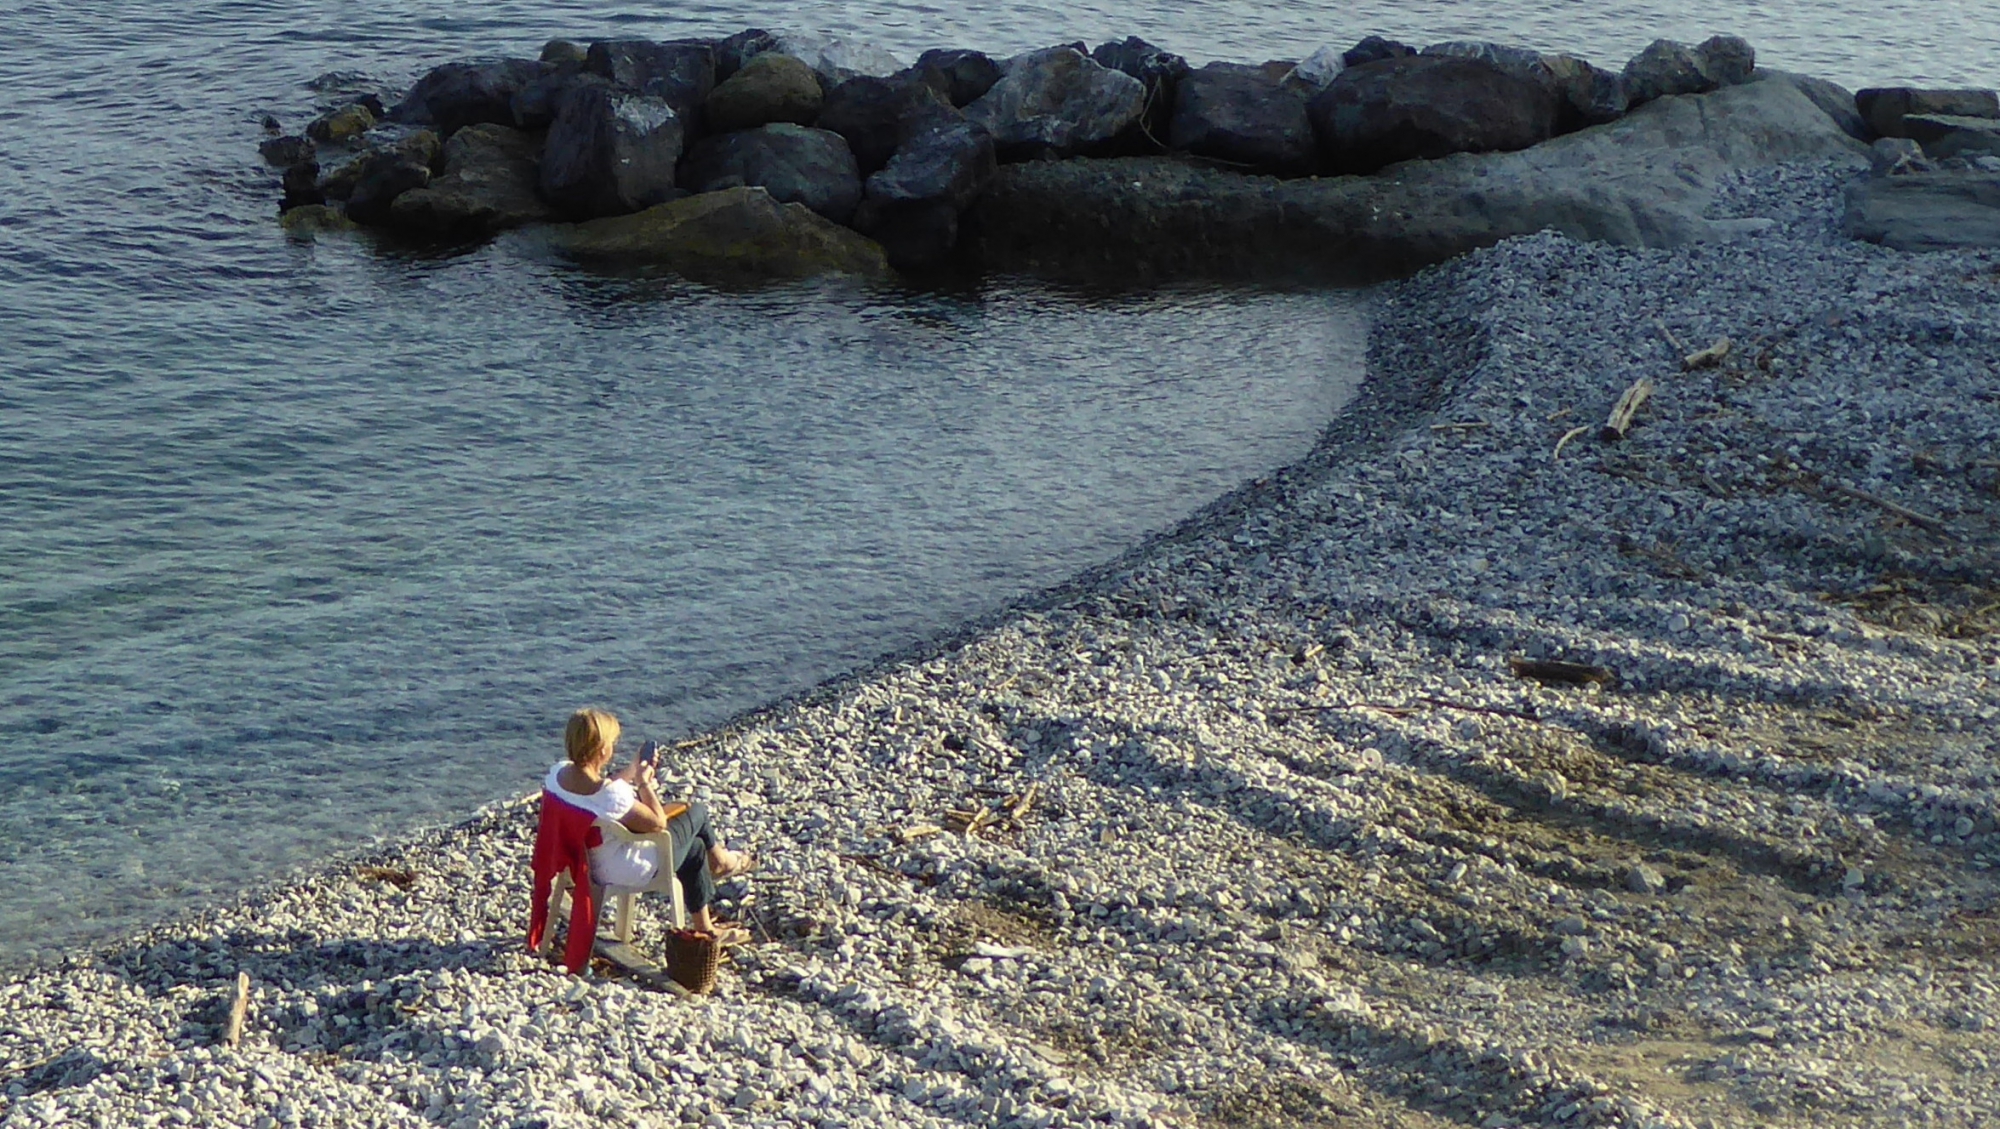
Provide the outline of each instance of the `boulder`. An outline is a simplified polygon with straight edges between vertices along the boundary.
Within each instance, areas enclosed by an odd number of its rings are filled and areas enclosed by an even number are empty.
[[[1090,54],[1094,62],[1139,80],[1145,88],[1145,109],[1140,122],[1149,139],[1163,144],[1170,131],[1179,82],[1193,69],[1183,57],[1153,45],[1138,37],[1129,37],[1124,41],[1103,43]]]
[[[1657,100],[1610,124],[1556,138],[1531,148],[1400,164],[1377,176],[1282,180],[1196,166],[1169,156],[1004,165],[964,215],[966,249],[987,269],[1132,279],[1191,277],[1305,277],[1360,282],[1395,276],[1513,236],[1551,228],[1575,238],[1650,248],[1740,236],[1757,225],[1708,218],[1719,186],[1738,169],[1792,161],[1833,161],[1857,170],[1867,168],[1867,152],[1791,83],[1766,80],[1694,97]]]
[[[1525,148],[1553,136],[1557,101],[1549,89],[1508,74],[1485,60],[1442,56],[1406,56],[1351,67],[1308,103],[1308,111],[1323,155],[1337,171],[1367,173],[1407,159]]]
[[[578,217],[608,216],[636,211],[671,199],[675,193],[675,170],[684,142],[684,124],[665,98],[601,86],[579,88],[566,98],[549,130],[541,159],[540,185],[543,198],[563,214]]]
[[[1303,83],[1315,91],[1326,86],[1346,68],[1345,51],[1329,45],[1318,48],[1296,64],[1291,76],[1296,82]]]
[[[297,134],[267,138],[259,144],[259,153],[270,166],[281,168],[289,168],[307,161],[316,160],[317,148],[311,139]]]
[[[707,129],[719,133],[750,129],[776,122],[811,125],[818,117],[825,99],[816,73],[804,63],[775,51],[767,51],[753,58],[710,92],[704,108]]]
[[[1871,176],[1854,182],[1847,190],[1844,224],[1849,236],[1907,252],[2000,248],[2000,174],[1986,171],[1942,171],[1892,176]]]
[[[1855,96],[1858,111],[1877,137],[1908,137],[1904,120],[1910,114],[1992,118],[2000,117],[2000,102],[1993,91],[1970,89],[1921,89],[1906,87],[1862,89]]]
[[[715,84],[715,48],[709,41],[689,39],[660,42],[638,39],[594,41],[587,51],[585,70],[608,79],[619,87],[662,100],[672,109],[690,133],[699,133],[701,108]]]
[[[955,107],[964,107],[986,94],[1002,75],[1000,65],[982,52],[959,49],[935,49],[920,55],[915,67],[933,87]]]
[[[546,130],[551,126],[564,100],[575,90],[591,86],[612,86],[610,80],[598,75],[573,69],[554,70],[522,88],[511,101],[515,127],[529,131]]]
[[[1858,110],[1856,96],[1845,88],[1824,79],[1791,72],[1769,70],[1761,72],[1765,77],[1790,82],[1824,111],[1851,136],[1863,142],[1871,141],[1876,135],[1868,126]]]
[[[845,140],[838,133],[787,123],[776,123],[758,128],[718,135],[704,140],[691,151],[679,172],[681,186],[699,194],[737,187],[762,187],[779,203],[799,203],[837,223],[848,223],[863,192],[857,163]]]
[[[1416,49],[1402,43],[1371,34],[1343,53],[1344,66],[1350,68],[1381,60],[1405,57],[1417,54]]]
[[[1543,56],[1543,63],[1557,83],[1561,99],[1558,111],[1557,132],[1564,133],[1617,120],[1629,110],[1629,100],[1621,74],[1603,70],[1580,58],[1564,54]]]
[[[550,218],[551,211],[538,195],[540,139],[506,126],[483,124],[460,129],[444,146],[444,172],[425,185],[398,195],[389,209],[391,222],[400,229],[431,236],[454,238],[478,237]]]
[[[376,124],[376,115],[366,106],[356,103],[352,103],[330,111],[313,120],[306,127],[306,135],[314,141],[330,143],[344,142],[363,135]]]
[[[865,76],[852,78],[833,88],[828,94],[817,123],[819,127],[839,133],[847,140],[863,175],[869,175],[886,165],[904,134],[907,122],[940,113],[953,114],[952,107],[937,91],[914,72],[904,72],[888,78]]]
[[[310,204],[283,211],[279,220],[281,228],[291,237],[308,242],[320,233],[353,230],[356,224],[338,209],[321,204]]]
[[[395,121],[415,125],[432,125],[444,137],[466,126],[481,123],[514,124],[512,101],[515,93],[542,75],[540,63],[522,59],[504,59],[495,61],[444,64],[429,71],[388,115]]]
[[[1740,85],[1751,81],[1756,69],[1755,51],[1749,42],[1738,36],[1717,35],[1706,40],[1695,48],[1697,62],[1703,74],[1718,87]]]
[[[368,155],[346,202],[346,215],[358,223],[374,226],[384,226],[390,223],[393,204],[403,193],[425,187],[431,179],[431,170],[427,165],[390,150]]]
[[[2000,118],[1960,116],[1937,114],[1907,114],[1902,120],[1905,137],[1919,143],[1927,155],[1938,159],[1979,154],[2000,155]]]
[[[1670,40],[1660,39],[1653,42],[1627,63],[1622,78],[1630,103],[1637,105],[1665,96],[1707,92],[1720,86],[1703,71],[1700,58],[1692,47]]]
[[[807,277],[824,274],[849,274],[882,279],[892,273],[877,244],[796,204],[781,204],[760,188],[743,187],[688,197],[628,216],[595,220],[551,233],[554,245],[579,260],[663,265],[695,278],[730,280]]]
[[[1312,171],[1317,163],[1317,151],[1312,125],[1307,113],[1307,91],[1303,85],[1277,81],[1266,70],[1213,62],[1180,80],[1169,136],[1171,147],[1198,155],[1233,162],[1284,175],[1301,175]]]
[[[778,38],[767,30],[751,28],[714,42],[715,80],[718,84],[728,80],[754,58],[764,53],[777,50]]]
[[[560,39],[552,39],[545,43],[539,55],[539,61],[548,66],[575,70],[581,68],[587,60],[587,48],[572,41]]]
[[[326,198],[341,200],[348,199],[361,179],[370,171],[386,164],[400,161],[421,165],[434,172],[442,166],[442,142],[434,131],[420,128],[397,136],[388,135],[385,131],[372,137],[369,148],[326,176],[319,184]]]
[[[908,271],[935,267],[947,259],[957,244],[961,211],[983,190],[997,168],[994,145],[985,130],[957,115],[934,115],[922,120],[904,136],[891,162],[867,179],[861,204],[852,221],[856,229],[881,243],[891,265]]]
[[[327,194],[319,182],[319,166],[314,158],[308,157],[293,164],[284,171],[281,183],[282,192],[280,206],[281,213],[302,207],[321,205],[327,200]]]
[[[818,73],[824,86],[829,89],[856,77],[886,77],[904,69],[902,63],[893,55],[881,48],[845,37],[802,33],[786,33],[778,36],[776,49],[804,62]]]
[[[1029,53],[1012,60],[1005,75],[986,94],[965,108],[966,117],[991,133],[1001,159],[1014,160],[1043,156],[1065,156],[1101,152],[1138,123],[1145,105],[1145,86],[1139,79],[1099,64],[1072,47],[1060,47]]]

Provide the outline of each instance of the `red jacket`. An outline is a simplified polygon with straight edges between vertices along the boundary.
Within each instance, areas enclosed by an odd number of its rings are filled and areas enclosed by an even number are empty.
[[[597,896],[590,877],[589,849],[602,844],[602,832],[595,826],[596,814],[561,800],[544,789],[532,864],[533,886],[528,942],[530,949],[538,949],[549,925],[551,895],[556,876],[567,869],[572,879],[573,908],[562,962],[571,973],[582,973],[592,955],[598,918]]]

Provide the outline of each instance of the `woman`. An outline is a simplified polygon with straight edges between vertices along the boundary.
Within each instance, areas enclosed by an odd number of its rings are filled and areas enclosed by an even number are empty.
[[[676,857],[664,860],[656,842],[606,843],[590,850],[590,866],[594,882],[639,888],[651,882],[662,864],[672,867],[681,883],[693,928],[713,933],[722,944],[743,944],[751,938],[741,925],[714,922],[709,907],[715,893],[715,882],[749,872],[756,863],[754,853],[727,850],[716,843],[705,806],[699,803],[664,803],[655,792],[654,761],[641,757],[615,775],[607,775],[621,730],[618,720],[605,710],[580,709],[571,716],[565,730],[566,761],[553,765],[543,786],[557,798],[575,807],[614,819],[633,832],[642,834],[671,829]]]

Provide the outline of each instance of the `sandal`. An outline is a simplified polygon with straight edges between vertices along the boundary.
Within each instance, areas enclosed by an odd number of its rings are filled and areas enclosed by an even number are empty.
[[[735,865],[716,869],[712,876],[717,881],[730,880],[756,871],[759,861],[755,851],[729,852],[738,860]]]

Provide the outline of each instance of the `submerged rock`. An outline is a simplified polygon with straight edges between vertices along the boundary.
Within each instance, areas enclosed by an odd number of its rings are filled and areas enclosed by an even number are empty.
[[[781,204],[762,188],[743,187],[689,197],[632,215],[591,221],[554,234],[555,246],[583,260],[664,265],[691,277],[729,280],[806,277],[824,274],[848,274],[881,279],[892,274],[879,246],[859,234],[825,219],[800,204]]]
[[[309,123],[306,128],[306,135],[317,142],[342,142],[361,136],[376,124],[376,115],[365,105],[354,103],[332,110]]]
[[[697,194],[744,186],[764,188],[779,203],[799,203],[837,223],[849,222],[862,195],[862,183],[857,163],[844,138],[830,131],[786,123],[774,124],[712,137],[695,146],[680,171],[684,186]]]
[[[514,122],[512,99],[521,89],[542,75],[540,63],[522,59],[503,59],[497,61],[443,64],[427,73],[389,114],[393,120],[414,125],[432,125],[445,137],[469,125],[487,123],[510,125]]]
[[[295,135],[287,135],[268,138],[259,143],[259,154],[269,165],[280,168],[288,168],[307,161],[317,160],[317,147],[309,137]]]
[[[1555,130],[1556,99],[1547,88],[1513,76],[1484,60],[1443,56],[1414,56],[1381,60],[1348,69],[1309,103],[1309,113],[1323,153],[1338,172],[1368,173],[1402,160],[1522,148],[1547,140]]]
[[[1844,227],[1850,236],[1903,251],[1918,252],[1970,248],[1985,249],[2000,248],[2000,174],[1984,171],[1939,171],[1890,176],[1871,176],[1855,182],[1847,189]]]
[[[397,228],[420,234],[447,237],[474,237],[549,219],[552,213],[537,193],[540,145],[537,138],[505,126],[482,124],[459,130],[444,146],[444,171],[425,186],[404,192],[391,204],[390,219]]]
[[[1263,69],[1213,63],[1181,79],[1170,131],[1170,144],[1176,149],[1287,175],[1299,175],[1312,171],[1318,162],[1317,146],[1307,110],[1307,88],[1279,80]]]
[[[308,240],[320,233],[353,230],[358,226],[337,208],[327,206],[323,204],[311,204],[297,207],[284,211],[279,220],[281,228],[294,238]]]
[[[986,94],[965,109],[966,116],[991,134],[1002,159],[1016,160],[1040,156],[1065,156],[1100,152],[1137,123],[1145,106],[1145,86],[1136,78],[1098,64],[1073,47],[1061,47],[1028,53],[1011,61],[1006,74]]]
[[[636,211],[671,199],[675,193],[675,169],[682,152],[684,129],[680,118],[663,98],[600,86],[580,88],[565,100],[548,133],[541,160],[540,185],[543,198],[563,214],[579,217],[608,216]]]
[[[718,84],[705,102],[706,128],[718,133],[749,129],[777,122],[812,125],[822,110],[824,96],[817,74],[803,62],[774,51],[767,51],[756,56],[725,81]]]

